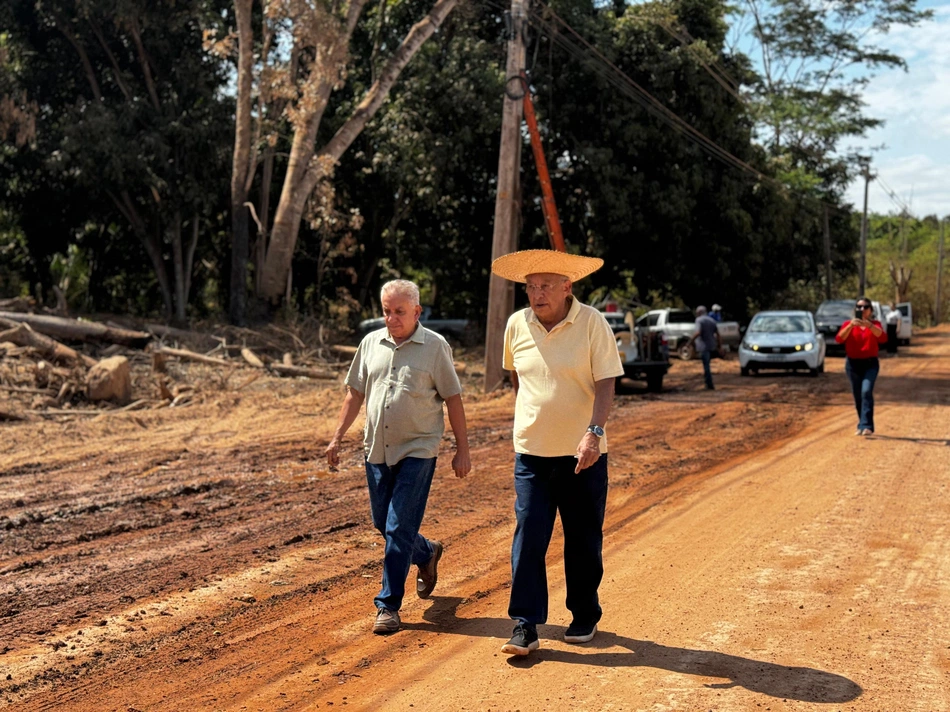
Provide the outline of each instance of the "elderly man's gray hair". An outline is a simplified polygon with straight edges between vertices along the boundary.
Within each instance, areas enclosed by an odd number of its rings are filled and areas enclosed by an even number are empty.
[[[387,282],[381,287],[380,297],[382,301],[387,295],[400,296],[407,298],[412,306],[416,306],[420,304],[420,297],[418,285],[408,280],[398,279]]]
[[[697,317],[705,316],[707,314],[707,310],[705,306],[700,305],[696,308],[695,313]]]

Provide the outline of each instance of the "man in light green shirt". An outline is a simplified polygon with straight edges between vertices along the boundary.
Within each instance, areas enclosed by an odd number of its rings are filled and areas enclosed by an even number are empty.
[[[419,533],[444,428],[443,402],[456,440],[456,451],[452,465],[457,477],[465,477],[471,470],[461,386],[454,369],[451,350],[444,338],[418,324],[421,310],[417,285],[405,280],[394,280],[382,286],[381,299],[386,327],[368,334],[361,342],[345,380],[347,391],[334,435],[325,452],[330,466],[338,465],[341,440],[358,415],[361,405],[366,402],[366,424],[364,432],[365,465],[373,523],[386,539],[381,592],[375,598],[377,612],[373,630],[379,635],[398,631],[400,624],[399,611],[405,591],[405,582],[411,565],[418,565],[417,596],[427,599],[437,584],[437,567],[444,548],[440,542],[428,540]]]

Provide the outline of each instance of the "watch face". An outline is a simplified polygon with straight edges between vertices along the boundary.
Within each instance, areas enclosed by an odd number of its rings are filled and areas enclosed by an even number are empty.
[[[591,426],[587,429],[598,437],[603,437],[604,433],[604,429],[601,426],[595,425]]]

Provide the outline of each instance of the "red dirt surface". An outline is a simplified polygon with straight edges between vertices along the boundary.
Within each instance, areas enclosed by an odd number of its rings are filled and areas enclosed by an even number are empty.
[[[552,619],[541,629],[542,649],[522,660],[498,652],[511,627],[506,614],[513,507],[510,393],[465,396],[475,471],[463,481],[452,476],[447,436],[422,532],[445,543],[438,589],[429,601],[406,598],[401,632],[384,638],[370,634],[383,542],[371,526],[357,425],[350,431],[340,470],[329,472],[322,455],[340,408],[341,385],[261,379],[238,393],[225,390],[191,407],[0,425],[0,709],[73,711],[382,709],[403,710],[756,710],[763,709],[948,710],[950,702],[950,329],[924,331],[898,358],[884,360],[877,391],[878,435],[868,440],[853,438],[855,419],[841,359],[828,359],[828,372],[816,378],[780,374],[741,379],[735,360],[715,361],[717,391],[703,391],[700,363],[675,363],[661,395],[647,394],[636,384],[618,398],[609,425],[610,470],[601,633],[587,646],[566,646],[559,540],[549,554]],[[479,363],[472,359],[467,394],[477,393]]]

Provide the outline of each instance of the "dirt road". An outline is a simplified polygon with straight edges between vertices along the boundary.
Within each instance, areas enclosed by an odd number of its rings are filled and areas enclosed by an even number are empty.
[[[740,379],[736,362],[715,362],[717,391],[704,392],[698,363],[676,363],[664,395],[621,395],[610,424],[611,471],[601,632],[590,645],[568,646],[559,640],[568,621],[557,540],[549,557],[551,621],[541,628],[542,649],[516,661],[498,652],[512,626],[505,615],[512,516],[510,394],[468,399],[476,472],[457,481],[441,457],[423,532],[446,543],[438,590],[431,600],[406,599],[403,631],[385,639],[369,634],[380,572],[381,540],[370,526],[358,443],[351,438],[341,470],[328,473],[319,458],[335,418],[340,392],[299,383],[263,383],[186,410],[109,414],[95,420],[0,425],[0,709],[93,711],[366,709],[371,710],[949,710],[950,695],[950,330],[928,331],[883,367],[877,390],[877,436],[859,441],[840,358],[819,378],[780,375]]]

